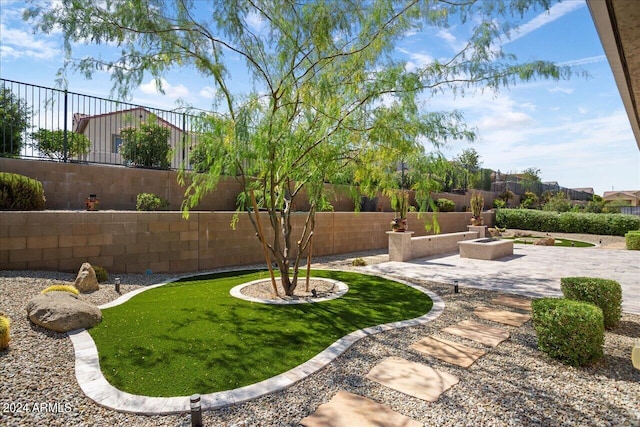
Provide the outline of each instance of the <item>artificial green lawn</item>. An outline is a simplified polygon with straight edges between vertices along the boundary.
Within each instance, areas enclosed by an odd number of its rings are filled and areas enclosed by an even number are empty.
[[[234,286],[268,276],[267,272],[235,272],[196,277],[169,284],[143,292],[121,305],[103,310],[103,321],[89,331],[97,345],[102,373],[112,385],[126,392],[150,396],[178,396],[227,390],[255,383],[282,373],[308,360],[342,337],[358,329],[418,317],[430,311],[434,303],[426,294],[405,285],[378,277],[348,272],[314,271],[313,276],[339,280],[349,285],[349,292],[335,300],[309,304],[275,305],[249,302],[232,297],[229,292]]]

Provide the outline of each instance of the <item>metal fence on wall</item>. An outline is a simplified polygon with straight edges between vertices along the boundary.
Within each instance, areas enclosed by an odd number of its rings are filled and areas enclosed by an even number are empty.
[[[121,131],[128,127],[139,127],[141,123],[153,122],[169,130],[168,142],[170,147],[169,168],[176,169],[184,162],[189,166],[189,151],[197,142],[197,116],[182,112],[165,110],[34,85],[4,79],[0,79],[0,155],[34,159],[45,159],[66,162],[71,161],[119,165],[127,164],[121,153],[122,140]],[[43,150],[42,145],[38,146],[38,133],[43,136],[42,129],[54,142],[54,134],[59,135],[57,150]],[[89,150],[83,153],[74,152],[74,139],[78,133],[89,140]]]
[[[518,175],[500,174],[494,178],[495,180],[491,185],[491,191],[498,193],[502,193],[508,190],[517,195],[522,195],[527,191],[531,191],[537,195],[540,196],[547,192],[556,193],[563,192],[568,200],[581,201],[588,201],[592,199],[593,194],[585,191],[571,189],[561,186],[557,183],[547,183],[537,182],[527,183],[526,189]]]

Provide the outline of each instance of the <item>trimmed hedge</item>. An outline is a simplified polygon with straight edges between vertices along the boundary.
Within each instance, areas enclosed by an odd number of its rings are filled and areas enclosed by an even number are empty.
[[[620,284],[616,281],[607,279],[584,277],[566,277],[561,279],[561,289],[565,297],[569,299],[590,303],[597,306],[602,310],[604,318],[604,325],[606,329],[613,329],[618,323],[621,318],[622,310],[621,306],[622,298],[622,292]]]
[[[538,339],[538,348],[553,358],[571,366],[582,366],[600,360],[604,355],[604,322],[602,310],[593,304],[561,298],[543,298],[532,301],[532,315],[533,323]]]
[[[626,249],[631,250],[640,250],[640,231],[629,231],[629,232],[625,234]]]
[[[533,231],[575,233],[624,236],[628,231],[640,229],[640,217],[635,215],[615,214],[603,214],[568,212],[563,213],[523,209],[498,209],[496,215],[496,226],[500,228],[508,228],[529,230]]]
[[[455,203],[449,199],[439,198],[436,202],[439,212],[454,212],[455,210]]]
[[[12,173],[0,172],[0,210],[21,211],[25,211],[40,210],[44,209],[45,199],[43,187],[40,181],[18,174]]]

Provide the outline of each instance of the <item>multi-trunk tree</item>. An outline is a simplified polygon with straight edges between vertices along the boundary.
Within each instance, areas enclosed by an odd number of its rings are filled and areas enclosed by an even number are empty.
[[[454,139],[473,139],[473,131],[466,128],[459,112],[429,111],[428,98],[450,89],[461,95],[470,87],[496,88],[539,77],[559,79],[569,72],[545,61],[519,63],[500,49],[500,40],[511,28],[508,22],[533,6],[549,8],[547,0],[464,0],[434,1],[422,0],[326,0],[322,1],[232,0],[201,2],[190,0],[114,0],[103,2],[62,0],[46,9],[32,8],[26,15],[43,32],[63,30],[68,60],[66,66],[89,75],[97,69],[110,72],[119,95],[130,94],[149,74],[161,85],[161,76],[174,67],[191,67],[208,77],[219,98],[215,113],[204,114],[199,142],[207,147],[198,151],[199,174],[191,174],[183,207],[186,213],[214,188],[222,174],[234,175],[245,188],[237,208],[244,210],[258,231],[254,194],[259,209],[265,210],[272,236],[267,242],[266,233],[257,233],[279,269],[285,294],[292,294],[296,286],[301,258],[311,242],[316,211],[330,208],[324,185],[348,170],[361,193],[370,195],[379,190],[402,189],[407,180],[398,180],[399,161],[413,174],[410,186],[417,191],[417,202],[424,208],[438,173],[439,157],[426,151]],[[412,68],[399,59],[395,48],[398,42],[413,32],[446,27],[450,21],[476,23],[466,46],[448,58],[440,58]],[[76,43],[116,45],[120,55],[113,58],[90,56],[73,62],[72,51]],[[242,59],[254,89],[247,93],[234,92],[228,63]],[[300,235],[292,235],[291,208],[303,191],[311,205]]]

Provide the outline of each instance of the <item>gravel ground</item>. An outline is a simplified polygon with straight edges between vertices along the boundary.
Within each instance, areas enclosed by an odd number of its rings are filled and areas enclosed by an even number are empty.
[[[427,425],[458,426],[587,426],[640,426],[640,371],[632,369],[630,355],[634,340],[640,338],[640,316],[625,313],[616,330],[606,332],[605,359],[592,367],[570,368],[550,359],[536,349],[536,336],[530,321],[520,328],[502,326],[511,332],[511,338],[491,350],[467,370],[419,354],[408,347],[414,342],[429,334],[478,347],[472,342],[439,332],[444,328],[465,319],[474,319],[473,308],[487,304],[497,293],[465,288],[458,294],[452,293],[452,287],[426,281],[417,283],[440,295],[447,305],[444,314],[427,325],[398,329],[363,339],[325,368],[287,389],[246,403],[203,413],[204,426],[295,426],[341,389],[371,398]],[[51,284],[73,282],[74,275],[49,272],[0,271],[0,310],[12,318],[12,339],[8,350],[0,352],[0,426],[190,426],[190,415],[148,416],[120,413],[97,405],[83,394],[75,379],[73,347],[67,336],[32,325],[26,317],[25,307],[29,299]],[[389,355],[424,363],[458,376],[461,382],[442,395],[436,403],[429,403],[402,394],[365,379],[369,370]],[[352,258],[363,257],[369,264],[388,260],[381,251],[320,259],[323,267],[351,269]],[[123,293],[168,279],[167,275],[123,275],[121,289]],[[100,290],[82,297],[98,305],[118,297],[111,284],[102,284]]]

